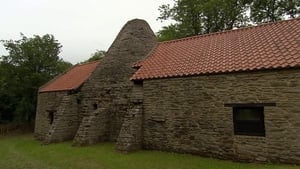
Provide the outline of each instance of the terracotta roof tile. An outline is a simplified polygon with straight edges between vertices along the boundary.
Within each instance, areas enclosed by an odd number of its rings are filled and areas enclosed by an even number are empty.
[[[300,19],[293,19],[291,20],[281,21],[262,25],[239,29],[197,36],[181,39],[159,43],[157,47],[150,53],[148,57],[136,64],[135,67],[140,67],[131,78],[131,80],[137,80],[183,76],[217,73],[255,70],[280,68],[295,67],[300,66]]]
[[[64,73],[60,75],[54,79],[50,81],[46,84],[40,88],[39,92],[43,92],[62,91],[66,91],[76,89],[82,85],[89,77],[99,64],[100,62],[98,61],[94,61],[96,62],[92,62],[83,64],[76,65]]]

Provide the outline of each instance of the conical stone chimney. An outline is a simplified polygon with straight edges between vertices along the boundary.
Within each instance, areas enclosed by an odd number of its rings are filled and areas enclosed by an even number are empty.
[[[130,100],[133,84],[129,79],[136,70],[131,67],[134,63],[146,57],[149,52],[156,46],[157,42],[155,35],[146,21],[138,19],[134,19],[126,23],[112,44],[99,65],[86,83],[82,86],[80,96],[81,101],[79,106],[80,111],[79,115],[82,120],[74,140],[74,145],[80,145],[93,144],[102,141],[116,141],[126,112],[131,106]]]

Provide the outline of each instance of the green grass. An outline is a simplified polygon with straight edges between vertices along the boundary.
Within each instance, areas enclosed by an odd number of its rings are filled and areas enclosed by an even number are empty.
[[[114,144],[110,143],[101,143],[93,146],[83,147],[72,147],[70,142],[55,144],[44,146],[39,142],[34,140],[31,134],[1,137],[0,138],[0,168],[3,169],[296,169],[300,169],[300,166],[284,165],[276,165],[268,164],[264,165],[260,164],[253,164],[239,163],[199,157],[197,156],[182,154],[170,153],[155,151],[139,151],[134,153],[126,154],[119,153],[114,150]]]

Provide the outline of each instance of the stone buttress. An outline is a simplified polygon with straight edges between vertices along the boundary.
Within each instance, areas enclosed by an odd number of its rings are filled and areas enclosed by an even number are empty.
[[[75,135],[79,125],[78,107],[77,100],[77,94],[69,94],[68,91],[60,91],[58,92],[51,92],[39,93],[38,100],[37,112],[36,117],[35,134],[35,138],[40,140],[47,144],[54,142],[61,142],[67,140],[72,140]]]

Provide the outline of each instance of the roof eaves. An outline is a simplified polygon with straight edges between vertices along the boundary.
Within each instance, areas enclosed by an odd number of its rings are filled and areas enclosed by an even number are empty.
[[[275,67],[265,68],[264,67],[257,69],[258,68],[250,69],[246,69],[242,70],[242,69],[237,70],[223,71],[211,71],[203,73],[201,72],[202,73],[184,74],[171,75],[159,76],[150,76],[152,75],[145,77],[136,77],[134,76],[129,79],[132,81],[141,81],[146,80],[163,79],[170,78],[187,77],[203,75],[213,75],[222,74],[237,73],[250,72],[257,71],[274,70],[292,69],[296,69],[300,68],[300,65],[294,65],[296,66],[279,67],[273,68]]]
[[[57,92],[65,92],[73,90],[76,90],[71,88],[70,88],[68,89],[61,89],[51,90],[43,91],[39,91],[39,95],[40,93],[44,93]]]

